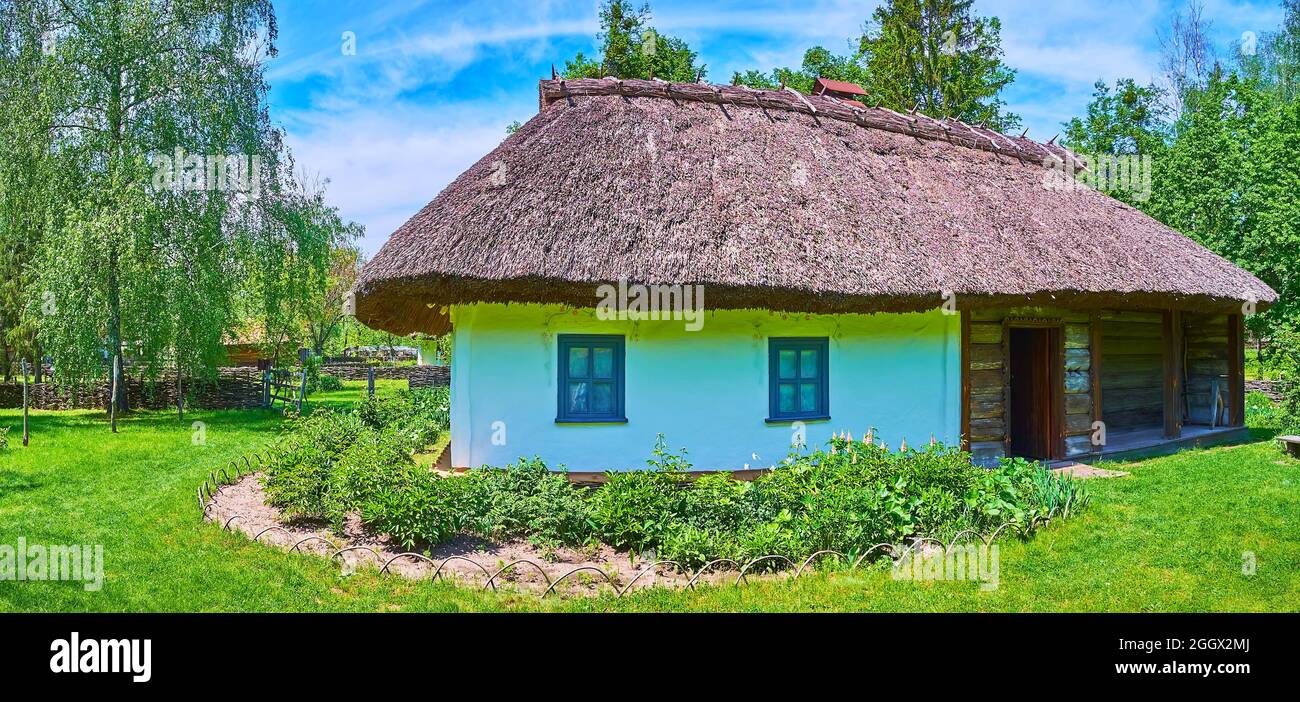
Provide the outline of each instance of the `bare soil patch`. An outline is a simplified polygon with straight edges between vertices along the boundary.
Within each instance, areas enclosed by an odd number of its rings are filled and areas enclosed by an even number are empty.
[[[387,537],[368,529],[355,514],[348,517],[342,534],[333,533],[326,524],[316,521],[286,519],[278,508],[268,505],[259,474],[248,474],[234,484],[223,486],[207,504],[206,519],[231,530],[237,530],[262,543],[337,559],[346,573],[364,567],[381,568],[387,564],[389,573],[415,579],[446,578],[466,586],[490,588],[489,578],[497,589],[516,589],[542,593],[557,580],[556,592],[569,595],[610,593],[627,588],[686,587],[693,574],[676,569],[670,563],[651,568],[653,562],[603,545],[580,549],[564,548],[546,552],[526,541],[495,542],[464,534],[432,547],[412,549],[427,560],[409,556],[395,558],[407,552]],[[724,563],[699,576],[697,584],[735,582],[738,566]],[[746,574],[746,578],[789,578],[789,572],[763,575]]]
[[[1086,464],[1074,463],[1074,464],[1062,466],[1054,469],[1054,472],[1061,472],[1071,477],[1083,479],[1124,477],[1130,475],[1128,472],[1105,469]]]

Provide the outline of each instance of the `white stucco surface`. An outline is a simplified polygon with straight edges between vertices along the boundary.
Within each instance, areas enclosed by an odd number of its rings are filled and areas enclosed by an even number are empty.
[[[927,443],[932,435],[944,442],[957,443],[960,431],[960,317],[941,313],[858,315],[786,315],[759,310],[707,312],[702,330],[689,332],[682,321],[608,321],[596,319],[595,310],[573,310],[557,306],[480,304],[453,307],[452,400],[452,463],[457,467],[502,466],[524,456],[541,456],[553,469],[564,465],[571,471],[644,469],[657,433],[663,433],[672,448],[685,447],[695,470],[761,468],[778,462],[788,454],[793,432],[791,424],[768,424],[768,338],[775,336],[829,337],[830,420],[806,424],[808,445],[821,445],[835,432],[847,430],[859,439],[869,426],[893,448],[905,437],[909,444]],[[557,424],[557,335],[569,333],[626,335],[626,424]]]

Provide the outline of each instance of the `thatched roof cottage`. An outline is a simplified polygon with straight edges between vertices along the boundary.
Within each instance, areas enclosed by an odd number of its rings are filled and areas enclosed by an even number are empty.
[[[658,432],[688,450],[697,469],[738,469],[768,465],[784,456],[793,439],[816,445],[843,430],[889,443],[963,442],[982,463],[1007,454],[1057,460],[1236,438],[1244,419],[1242,315],[1276,301],[1274,291],[1250,274],[1139,211],[1090,188],[1062,187],[1055,178],[1085,165],[1063,148],[968,125],[855,104],[838,94],[813,95],[712,85],[606,79],[540,82],[540,112],[398,229],[362,273],[356,288],[356,315],[366,324],[393,332],[453,333],[451,452],[455,467],[505,464],[524,454],[578,471],[640,468]]]

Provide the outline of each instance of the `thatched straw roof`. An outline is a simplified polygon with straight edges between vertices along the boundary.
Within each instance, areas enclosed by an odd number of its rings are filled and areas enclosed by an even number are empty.
[[[834,98],[724,86],[604,79],[541,82],[541,111],[398,229],[362,272],[356,288],[356,316],[367,324],[399,334],[446,330],[446,305],[479,301],[560,303],[594,308],[597,285],[626,279],[635,284],[704,284],[707,308],[752,308],[802,312],[898,311],[934,309],[951,290],[959,307],[1036,304],[1233,310],[1252,298],[1263,310],[1277,295],[1258,279],[1139,211],[1094,190],[1046,188],[1046,159],[1079,165],[1067,150],[963,124],[850,104]]]

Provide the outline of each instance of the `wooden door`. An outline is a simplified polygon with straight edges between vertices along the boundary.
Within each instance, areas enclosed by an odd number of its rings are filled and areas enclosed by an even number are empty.
[[[1057,432],[1056,406],[1059,393],[1055,387],[1055,379],[1059,376],[1054,370],[1058,358],[1053,337],[1060,332],[1050,328],[1011,328],[1010,333],[1010,455],[1038,459],[1051,459],[1056,457]]]

